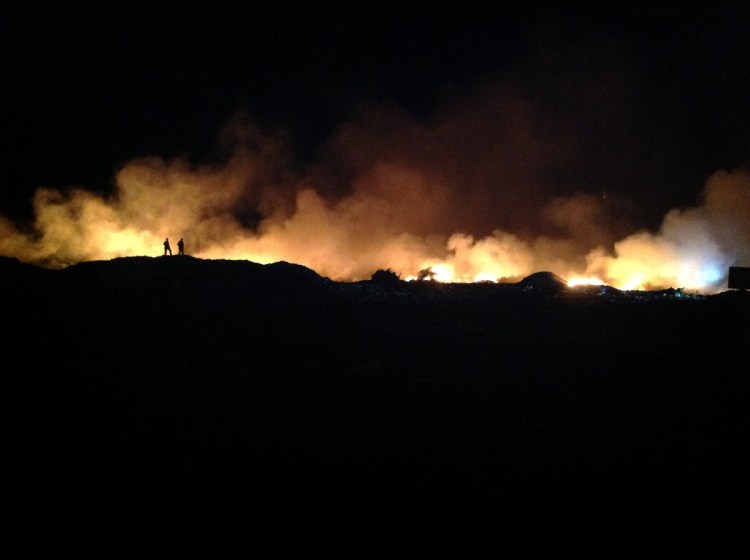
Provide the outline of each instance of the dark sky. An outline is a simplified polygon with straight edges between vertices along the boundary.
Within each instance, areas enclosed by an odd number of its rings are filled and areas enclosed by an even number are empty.
[[[0,9],[0,49],[3,71],[3,123],[4,159],[0,179],[0,215],[23,214],[36,187],[108,189],[118,164],[152,153],[166,158],[183,155],[198,161],[212,159],[219,130],[239,110],[268,129],[286,129],[299,166],[315,160],[318,148],[365,102],[395,105],[417,120],[429,120],[445,99],[484,83],[511,84],[549,124],[550,136],[560,128],[577,137],[582,164],[561,172],[572,183],[589,183],[631,191],[661,212],[677,204],[689,203],[713,171],[750,162],[750,8],[743,2],[467,2],[329,3],[245,2],[45,2],[5,1]]]

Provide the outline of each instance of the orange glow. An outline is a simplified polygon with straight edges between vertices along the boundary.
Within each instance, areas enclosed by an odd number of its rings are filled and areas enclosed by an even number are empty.
[[[139,255],[162,256],[164,238],[185,239],[187,254],[198,258],[248,260],[264,264],[285,261],[305,265],[321,275],[339,281],[368,280],[377,269],[390,269],[406,280],[422,279],[443,282],[514,282],[534,272],[549,271],[569,280],[568,285],[605,284],[624,290],[674,288],[706,292],[721,290],[729,265],[750,260],[750,171],[719,171],[709,178],[699,206],[668,211],[658,232],[636,231],[618,240],[606,231],[607,222],[603,200],[579,194],[543,202],[539,216],[561,228],[558,238],[535,233],[531,204],[523,199],[528,184],[508,185],[511,196],[493,204],[491,193],[462,183],[465,169],[451,169],[453,159],[442,155],[459,149],[465,130],[456,128],[459,140],[451,136],[453,128],[401,127],[400,131],[432,146],[437,153],[408,159],[405,145],[393,155],[392,137],[363,141],[370,129],[357,133],[357,127],[343,127],[338,143],[331,143],[354,168],[346,188],[331,194],[326,175],[279,173],[277,167],[285,158],[278,141],[245,130],[245,136],[258,135],[249,145],[240,144],[232,157],[222,166],[192,166],[181,159],[167,161],[153,156],[129,162],[117,172],[113,195],[105,198],[81,188],[62,190],[40,188],[33,197],[34,223],[19,225],[0,215],[0,254],[49,267],[62,267],[78,262]],[[484,224],[485,235],[470,234],[474,221]],[[517,157],[504,162],[511,176],[522,172],[514,168]],[[526,205],[524,213],[506,209],[517,200]],[[492,173],[503,173],[505,169],[493,159]],[[496,189],[507,188],[498,179]]]
[[[603,281],[597,278],[593,277],[573,277],[568,280],[567,285],[570,287],[585,285],[604,285]]]
[[[432,266],[431,268],[434,273],[434,279],[439,282],[450,282],[459,281],[456,277],[454,267],[448,264],[439,263]]]

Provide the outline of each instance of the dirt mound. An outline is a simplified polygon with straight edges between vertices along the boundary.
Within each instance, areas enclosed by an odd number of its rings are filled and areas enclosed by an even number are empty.
[[[531,289],[544,292],[554,293],[558,293],[567,289],[567,283],[559,276],[554,273],[546,271],[542,271],[530,275],[521,280],[517,285],[525,289]]]

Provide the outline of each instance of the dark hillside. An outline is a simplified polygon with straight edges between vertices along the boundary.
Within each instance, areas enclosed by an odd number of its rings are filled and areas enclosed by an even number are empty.
[[[290,262],[262,265],[244,261],[206,261],[190,257],[138,258],[79,264],[60,271],[43,270],[0,258],[8,335],[3,352],[11,398],[13,460],[20,474],[44,481],[48,487],[105,485],[114,480],[154,484],[233,484],[257,489],[283,488],[458,489],[505,492],[526,485],[619,491],[627,487],[679,487],[689,481],[693,488],[744,481],[748,469],[750,293],[734,291],[697,299],[680,299],[667,294],[627,298],[610,291],[572,292],[544,274],[519,285],[408,283],[336,283]]]

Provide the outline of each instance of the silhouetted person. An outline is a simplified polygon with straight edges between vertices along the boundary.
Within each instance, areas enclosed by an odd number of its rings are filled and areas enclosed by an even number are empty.
[[[180,255],[184,255],[184,242],[182,238],[178,241],[178,254]]]
[[[171,257],[172,253],[170,245],[168,238],[166,238],[163,244],[164,246],[164,255],[166,256],[168,252]]]

